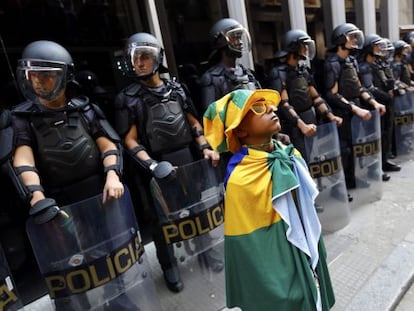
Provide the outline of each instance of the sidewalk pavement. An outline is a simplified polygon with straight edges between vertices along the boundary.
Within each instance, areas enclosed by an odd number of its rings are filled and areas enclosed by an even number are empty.
[[[329,267],[336,297],[336,304],[332,310],[336,311],[345,310],[360,311],[358,310],[370,311],[395,310],[401,299],[409,305],[408,309],[396,309],[399,311],[414,310],[414,294],[410,296],[411,291],[404,297],[414,278],[414,161],[408,161],[401,164],[403,168],[401,172],[391,173],[391,180],[383,184],[383,194],[382,199],[372,203],[358,206],[354,203],[351,204],[351,221],[346,227],[333,233],[324,235],[328,258]],[[359,193],[354,193],[355,197]]]
[[[328,262],[336,299],[336,303],[332,311],[408,311],[414,310],[414,286],[410,286],[414,279],[414,161],[402,162],[403,171],[391,173],[391,180],[382,184],[383,188],[382,199],[369,204],[358,206],[358,192],[353,193],[355,199],[351,206],[351,221],[346,227],[332,233],[324,233],[325,244],[328,254]],[[162,275],[157,262],[153,245],[146,245],[147,253],[150,258],[157,287],[160,292],[160,297],[163,310],[208,311],[225,310],[224,279],[222,288],[218,288],[216,295],[210,295],[210,301],[201,303],[201,299],[183,299],[180,294],[173,294],[168,291],[162,281]],[[38,310],[43,311],[50,309],[50,299],[46,296],[26,308],[32,311]],[[186,284],[186,290],[193,291],[195,297],[202,297],[196,293],[203,293],[206,297],[204,282],[197,284]]]

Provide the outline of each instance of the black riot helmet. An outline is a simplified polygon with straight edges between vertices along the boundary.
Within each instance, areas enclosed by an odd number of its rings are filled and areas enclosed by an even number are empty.
[[[393,44],[390,39],[386,38],[384,38],[385,44],[386,42],[386,47],[384,52],[384,56],[383,54],[382,59],[387,61],[394,56],[394,53],[395,49]]]
[[[293,53],[300,59],[307,59],[311,60],[314,58],[316,50],[315,47],[315,42],[311,38],[305,31],[298,29],[294,29],[285,33],[282,39],[282,50],[286,53]]]
[[[157,38],[151,34],[142,32],[130,36],[127,41],[126,53],[127,73],[132,74],[140,79],[149,77],[155,74],[157,71],[161,73],[169,71],[162,65],[163,61],[164,54],[164,50]],[[140,59],[152,59],[152,68],[146,69],[142,72],[133,65]]]
[[[237,21],[231,18],[223,18],[215,23],[212,27],[209,33],[210,43],[212,50],[218,50],[224,47],[228,47],[233,53],[234,51],[239,58],[242,54],[250,52],[251,48],[251,41],[249,32]]]
[[[363,54],[365,55],[369,54],[382,57],[384,55],[387,48],[387,44],[385,40],[377,34],[370,34],[365,36],[363,48]]]
[[[412,45],[414,44],[414,31],[413,31],[406,33],[403,38],[404,41],[409,44]]]
[[[364,36],[362,31],[352,23],[345,23],[337,26],[333,31],[331,37],[331,43],[333,47],[341,46],[345,48],[350,50],[355,49],[362,49],[364,41]]]
[[[393,42],[394,48],[395,48],[394,53],[395,56],[402,56],[404,57],[410,54],[411,52],[411,46],[406,42],[402,40],[398,40]]]
[[[74,66],[72,58],[68,51],[62,46],[55,42],[42,40],[31,43],[25,47],[22,54],[22,58],[18,60],[17,69],[17,77],[19,86],[24,96],[29,100],[33,100],[37,97],[51,101],[55,100],[65,89],[68,82],[74,81]]]

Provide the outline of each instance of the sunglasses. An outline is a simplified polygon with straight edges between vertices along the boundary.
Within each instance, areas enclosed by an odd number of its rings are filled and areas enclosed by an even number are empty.
[[[277,111],[277,109],[276,105],[272,102],[258,101],[260,102],[257,102],[250,107],[250,109],[254,114],[259,115],[259,116],[264,114],[268,111],[268,107],[273,107],[273,111]]]

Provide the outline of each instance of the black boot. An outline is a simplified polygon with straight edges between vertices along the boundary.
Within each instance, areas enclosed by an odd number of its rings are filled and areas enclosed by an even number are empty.
[[[172,267],[167,269],[163,271],[164,279],[167,286],[170,291],[178,293],[179,292],[183,290],[184,286],[183,282],[182,282],[178,268],[175,266]]]
[[[400,171],[402,167],[393,162],[388,160],[383,165],[383,171],[386,172],[393,172]]]

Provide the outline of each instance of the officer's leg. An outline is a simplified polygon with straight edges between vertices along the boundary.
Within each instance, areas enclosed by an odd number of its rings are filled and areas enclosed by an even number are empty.
[[[164,192],[162,198],[156,196],[161,196],[161,190],[158,185],[158,184],[152,181],[151,184],[151,191],[154,199],[151,211],[153,215],[152,231],[153,239],[156,249],[157,258],[163,271],[164,279],[168,288],[174,292],[180,292],[183,288],[183,283],[181,279],[177,265],[177,261],[174,255],[173,245],[167,245],[162,230],[162,225],[168,218],[169,208],[173,208],[174,202],[170,202],[168,206],[164,206],[169,199],[164,200]],[[169,200],[174,201],[172,196]],[[168,198],[170,195],[165,194]]]
[[[401,170],[401,167],[394,162],[390,161],[389,156],[391,154],[392,136],[393,117],[393,113],[391,108],[387,106],[387,111],[385,115],[381,117],[381,131],[382,153],[382,169],[384,172],[397,171]],[[384,181],[384,173],[383,178]]]
[[[156,249],[156,254],[162,270],[166,284],[169,289],[174,292],[179,292],[183,289],[184,285],[181,279],[179,271],[177,265],[177,261],[174,255],[173,245],[167,245],[161,228],[158,224],[154,224],[153,231],[153,238]]]

